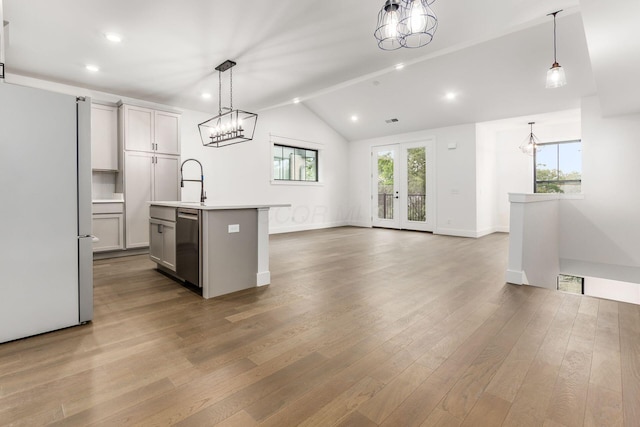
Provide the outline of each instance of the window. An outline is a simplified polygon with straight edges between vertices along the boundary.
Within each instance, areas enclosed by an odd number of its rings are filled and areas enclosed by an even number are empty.
[[[540,149],[534,154],[535,178],[534,193],[581,193],[581,187],[582,162],[581,153],[581,140],[572,141],[545,143],[539,144]]]
[[[305,181],[318,182],[318,151],[309,149],[274,144],[273,149],[273,174],[274,180],[285,181]]]
[[[557,289],[560,291],[579,294],[584,294],[584,278],[576,276],[560,274],[557,279]]]

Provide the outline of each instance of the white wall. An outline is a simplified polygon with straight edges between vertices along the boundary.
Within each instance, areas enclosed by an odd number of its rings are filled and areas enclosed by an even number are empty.
[[[508,193],[533,193],[533,158],[521,152],[519,147],[529,134],[530,128],[527,124],[528,120],[535,121],[534,132],[541,142],[549,142],[581,139],[581,130],[579,110],[545,114],[544,116],[536,116],[511,119],[509,121],[517,120],[520,124],[515,126],[511,124],[505,129],[500,130],[500,125],[490,124],[479,124],[479,128],[489,127],[490,131],[495,135],[496,147],[496,208],[495,227],[500,231],[508,231],[510,213]]]
[[[583,176],[582,186],[584,200],[563,200],[561,204],[561,225],[560,252],[561,262],[572,264],[581,263],[602,266],[595,270],[612,270],[616,266],[624,272],[625,280],[640,282],[640,199],[639,195],[640,175],[640,114],[603,118],[597,97],[584,98],[582,104]],[[610,271],[605,278],[613,278]]]
[[[203,162],[205,170],[205,187],[209,203],[240,204],[262,203],[291,204],[291,208],[275,208],[270,213],[270,232],[284,232],[346,225],[348,166],[348,144],[344,139],[301,103],[259,113],[255,136],[251,141],[220,149],[202,146],[196,125],[214,115],[187,111],[182,114],[182,159],[195,158]],[[272,142],[275,138],[280,143],[306,147],[319,150],[319,184],[297,183],[285,184],[272,182]],[[187,188],[183,189],[183,200],[198,200],[199,194],[197,185]]]
[[[507,282],[517,284],[527,284],[556,290],[556,279],[560,272],[558,250],[559,229],[560,225],[558,194],[512,194],[510,195],[511,205],[510,232],[508,269],[506,275]]]
[[[367,227],[371,227],[371,147],[381,145],[421,141],[433,138],[436,144],[436,216],[435,233],[473,237],[477,237],[476,219],[476,132],[474,124],[462,125],[421,131],[365,140],[353,141],[349,143],[349,192],[350,196],[348,218],[349,224]],[[456,143],[456,149],[448,149],[448,143]]]
[[[509,231],[497,227],[498,184],[497,173],[497,154],[496,150],[497,144],[495,134],[485,127],[476,124],[476,189],[477,211],[477,231],[479,236],[486,235],[498,231]]]
[[[213,116],[217,107],[212,105],[212,112],[196,112],[108,93],[16,75],[9,75],[6,82],[79,96],[87,96],[97,100],[114,103],[120,101],[153,108],[182,112],[181,125],[182,160],[195,157],[203,164],[208,202],[240,204],[271,203],[292,204],[291,208],[274,209],[270,214],[270,232],[283,232],[343,225],[347,224],[348,176],[348,146],[347,141],[301,103],[259,113],[254,140],[225,148],[217,149],[202,146],[197,125]],[[270,133],[289,138],[312,142],[309,147],[319,149],[320,185],[279,185],[271,183],[271,152]],[[183,192],[183,200],[199,201],[199,187],[197,183],[186,183]],[[94,187],[100,198],[107,196],[111,185],[111,177],[104,176]],[[198,177],[199,170],[194,162],[185,166],[185,176]],[[292,145],[299,145],[308,143],[292,141]]]

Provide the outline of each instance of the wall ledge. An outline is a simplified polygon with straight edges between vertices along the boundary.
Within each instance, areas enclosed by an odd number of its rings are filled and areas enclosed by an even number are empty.
[[[526,203],[543,202],[559,200],[560,199],[560,195],[556,193],[509,193],[509,201],[513,203]]]

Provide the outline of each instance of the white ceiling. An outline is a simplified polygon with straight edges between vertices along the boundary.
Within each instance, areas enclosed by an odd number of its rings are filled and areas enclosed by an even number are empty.
[[[437,0],[432,6],[440,21],[433,43],[425,47],[388,52],[378,49],[372,32],[383,0],[282,0],[276,1],[254,0],[234,1],[208,0],[121,0],[99,1],[75,0],[4,0],[4,19],[9,22],[9,43],[6,50],[6,72],[49,80],[198,111],[217,112],[218,76],[213,68],[228,58],[238,62],[234,72],[234,106],[253,111],[289,103],[296,97],[349,140],[407,132],[427,128],[519,116],[579,107],[580,98],[596,91],[578,0],[494,0],[490,2]],[[566,10],[558,16],[558,61],[565,67],[569,84],[562,89],[544,90],[544,74],[552,62],[552,19],[545,14],[561,8]],[[102,36],[106,31],[122,34],[124,41],[114,46]],[[228,73],[223,74],[223,104],[227,104]],[[459,96],[452,102],[444,102],[443,95],[450,90]],[[99,65],[101,71],[90,74],[84,67],[88,63]],[[388,126],[383,120],[398,117],[399,122]],[[201,98],[203,91],[214,94],[210,101]],[[392,66],[401,62],[407,66],[396,72]],[[357,124],[349,121],[352,114],[360,116]]]

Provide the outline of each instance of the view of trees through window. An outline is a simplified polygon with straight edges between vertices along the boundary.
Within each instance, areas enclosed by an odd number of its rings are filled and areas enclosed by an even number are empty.
[[[411,221],[420,221],[424,222],[426,219],[426,154],[425,147],[407,148],[407,219]],[[385,219],[390,219],[394,218],[393,206],[394,194],[394,163],[393,152],[380,152],[378,155],[378,218]]]
[[[274,180],[305,181],[318,181],[318,151],[308,149],[279,145],[274,145],[273,153]]]
[[[539,145],[540,149],[534,154],[535,176],[535,193],[581,193],[581,187],[582,162],[581,149],[581,141],[568,141],[566,142],[544,143]]]

